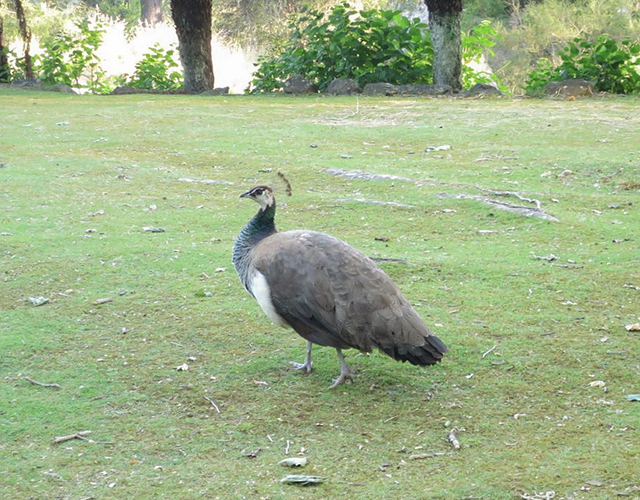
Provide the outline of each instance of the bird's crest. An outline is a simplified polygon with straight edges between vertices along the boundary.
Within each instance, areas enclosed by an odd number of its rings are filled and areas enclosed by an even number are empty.
[[[274,184],[276,188],[276,191],[279,191],[278,187],[281,185],[284,187],[284,192],[285,192],[287,196],[292,196],[292,190],[291,185],[287,178],[279,171],[277,173],[278,178]]]

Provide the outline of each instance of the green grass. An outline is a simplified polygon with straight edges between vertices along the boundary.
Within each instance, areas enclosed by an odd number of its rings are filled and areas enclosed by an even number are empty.
[[[624,330],[640,317],[640,195],[640,100],[615,98],[574,101],[247,97],[77,96],[12,91],[0,89],[0,316],[0,490],[7,498],[300,499],[314,498],[403,499],[511,499],[551,490],[561,499],[639,498],[640,404],[627,401],[626,395],[640,392],[640,334]],[[425,369],[399,364],[377,352],[367,357],[347,352],[348,362],[359,371],[354,384],[326,390],[339,370],[335,351],[315,348],[315,371],[308,378],[290,370],[287,362],[304,358],[305,342],[294,333],[272,326],[241,286],[229,261],[233,239],[257,207],[237,197],[254,184],[274,182],[278,169],[292,182],[294,197],[280,196],[279,229],[307,228],[333,233],[370,255],[407,261],[382,265],[451,350],[441,365]],[[441,195],[477,195],[507,190],[538,201],[559,223],[503,212],[479,201]],[[289,445],[291,456],[302,451],[311,460],[304,472],[327,478],[321,486],[302,488],[279,483],[288,471],[276,465]],[[357,180],[327,175],[328,168],[402,176],[422,182]],[[90,429],[92,442],[74,440],[52,445],[51,438]],[[402,203],[412,207],[393,207],[346,200],[359,198]],[[454,450],[446,436],[456,426],[462,449]],[[25,378],[61,384],[59,389],[31,385]],[[28,297],[49,297],[50,303],[34,308]],[[426,147],[445,145],[451,150],[425,153]],[[162,227],[163,233],[144,232],[146,226]],[[604,380],[606,391],[589,383]],[[499,200],[522,205],[514,196]],[[186,361],[189,371],[174,370]],[[184,178],[221,183],[185,182]],[[554,254],[556,261],[536,259]]]

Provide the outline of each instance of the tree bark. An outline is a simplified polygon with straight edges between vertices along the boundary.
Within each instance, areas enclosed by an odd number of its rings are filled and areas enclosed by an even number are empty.
[[[212,27],[212,0],[171,0],[172,17],[175,25],[179,43],[179,51],[184,73],[184,91],[188,93],[200,93],[214,88],[214,79],[211,49]]]
[[[153,26],[161,22],[162,22],[162,0],[140,0],[141,6],[141,21],[143,25],[148,26]]]
[[[463,0],[425,0],[429,13],[429,25],[434,53],[433,70],[433,79],[435,85],[449,85],[455,90],[462,90],[461,80],[462,55],[461,50],[461,18],[463,6]]]
[[[3,18],[0,12],[0,83],[5,83],[9,81],[10,77],[10,70],[3,37]],[[0,1],[0,8],[2,5]]]
[[[25,78],[30,79],[34,78],[33,68],[31,60],[30,50],[31,36],[31,30],[29,29],[21,0],[15,0],[16,15],[19,26],[19,31],[24,43],[24,64]]]

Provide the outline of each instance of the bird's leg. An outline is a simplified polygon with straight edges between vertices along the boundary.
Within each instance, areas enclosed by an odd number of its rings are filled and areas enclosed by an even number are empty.
[[[347,365],[342,352],[340,348],[336,348],[337,353],[339,358],[341,369],[341,373],[340,375],[329,388],[330,389],[336,388],[337,386],[342,384],[348,380],[353,381],[353,375],[351,370],[348,365]]]
[[[308,341],[306,357],[303,364],[291,361],[290,364],[293,365],[296,370],[304,370],[307,374],[311,372],[313,363],[311,362],[312,343]]]

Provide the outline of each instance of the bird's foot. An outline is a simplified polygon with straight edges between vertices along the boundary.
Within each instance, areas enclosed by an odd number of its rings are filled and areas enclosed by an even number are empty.
[[[305,363],[298,363],[290,360],[289,364],[293,366],[295,370],[298,370],[303,371],[307,374],[311,373],[313,365],[314,364],[309,361],[305,361]]]
[[[344,356],[341,349],[338,348],[336,349],[340,364],[341,370],[341,374],[328,389],[332,389],[344,383],[348,380],[353,382],[353,371],[349,367],[345,361]]]
[[[334,380],[333,384],[329,387],[329,389],[333,389],[344,383],[348,380],[348,381],[353,382],[353,373],[350,371],[346,372],[342,372],[338,378]]]

